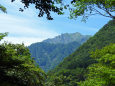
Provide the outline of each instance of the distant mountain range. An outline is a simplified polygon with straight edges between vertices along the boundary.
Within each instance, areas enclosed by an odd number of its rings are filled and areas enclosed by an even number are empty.
[[[57,36],[54,38],[45,40],[41,42],[31,44],[28,48],[29,48],[31,55],[43,70],[47,72],[48,70],[52,69],[56,66],[66,57],[72,53],[82,44],[88,40],[91,36],[89,35],[83,35],[77,32],[75,33],[68,33],[62,34],[58,36]]]
[[[51,43],[52,44],[56,44],[60,43],[63,44],[67,44],[75,41],[76,42],[81,44],[85,42],[85,41],[91,37],[91,35],[83,35],[78,32],[74,33],[65,33],[55,37],[55,38],[44,40],[43,42]]]

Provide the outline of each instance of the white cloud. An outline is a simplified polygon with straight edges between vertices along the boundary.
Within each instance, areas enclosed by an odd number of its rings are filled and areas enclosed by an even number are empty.
[[[41,37],[43,38],[38,37],[40,38],[30,37],[5,37],[0,43],[3,43],[5,41],[9,43],[20,44],[24,43],[27,47],[28,46],[33,43],[40,42],[46,39],[48,37]]]
[[[22,17],[9,14],[5,14],[1,13],[0,16],[0,33],[9,32],[9,36],[7,37],[3,40],[2,39],[2,43],[4,41],[8,41],[14,43],[22,43],[22,42],[26,44],[24,45],[30,45],[30,44],[35,42],[39,42],[45,39],[54,37],[54,36],[58,35],[58,33],[49,29],[47,26],[42,26],[47,24],[43,22],[45,21],[40,20],[30,19]]]
[[[30,36],[48,35],[52,34],[51,35],[53,34],[51,33],[55,34],[57,34],[53,31],[48,30],[46,27],[40,25],[41,23],[42,25],[42,21],[39,22],[39,25],[38,24],[36,28],[35,26],[35,28],[31,26],[32,24],[33,23],[37,21],[29,21],[28,19],[24,19],[23,17],[23,19],[16,17],[14,17],[10,15],[4,15],[0,14],[0,21],[1,19],[0,24],[0,32],[3,32],[1,33],[5,32],[9,32],[11,34],[16,34],[21,36],[25,35],[24,36],[28,35],[27,36],[31,35]]]

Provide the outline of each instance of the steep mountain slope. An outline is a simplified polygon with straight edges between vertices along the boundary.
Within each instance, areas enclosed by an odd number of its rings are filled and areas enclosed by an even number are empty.
[[[65,57],[69,55],[73,52],[84,42],[91,36],[87,35],[82,35],[79,33],[66,34],[68,33],[64,34],[63,34],[56,37],[52,39],[44,40],[43,42],[35,43],[31,45],[28,47],[33,58],[34,57],[35,57],[35,61],[38,63],[41,68],[47,72],[48,70],[52,69],[60,63],[64,58]]]
[[[90,52],[93,51],[98,48],[99,49],[105,46],[110,44],[111,43],[115,43],[115,20],[112,20],[105,25],[104,26],[103,28],[98,31],[100,32],[98,32],[85,43],[81,46],[72,54],[68,57],[64,59],[65,60],[54,69],[50,71],[49,72],[48,74],[49,76],[47,84],[47,86],[55,85],[58,86],[58,85],[61,86],[77,86],[77,82],[78,82],[85,79],[85,75],[87,71],[86,68],[91,64],[95,62],[97,62],[90,58]],[[50,85],[49,84],[50,82]]]

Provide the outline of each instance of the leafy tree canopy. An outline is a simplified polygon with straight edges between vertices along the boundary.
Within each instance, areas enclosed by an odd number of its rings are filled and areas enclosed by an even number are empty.
[[[79,83],[80,85],[81,86],[114,86],[115,84],[114,79],[115,81],[115,44],[110,44],[112,45],[107,46],[100,50],[98,48],[94,53],[93,51],[91,57],[95,59],[95,61],[96,59],[98,63],[93,64],[88,67],[89,70],[88,77],[85,81]]]
[[[0,42],[3,38],[3,37],[7,36],[8,33],[0,33]]]
[[[24,46],[24,44],[14,44],[8,43],[4,43],[0,45],[0,85],[3,86],[44,86],[44,83],[46,76],[44,72],[44,71],[41,70],[34,61],[34,60],[31,59],[31,56],[27,47]],[[0,34],[0,39],[2,39],[6,34],[6,33],[4,34]]]
[[[71,4],[74,6],[70,8],[70,18],[77,18],[79,16],[83,16],[83,20],[85,20],[90,16],[98,14],[106,17],[111,17],[109,18],[115,19],[115,15],[112,14],[115,12],[115,0],[72,0]]]
[[[114,13],[115,11],[115,1],[113,0],[71,0],[71,4],[67,5],[68,4],[64,5],[63,1],[65,0],[21,0],[21,2],[25,5],[24,8],[27,8],[31,5],[29,4],[34,4],[36,9],[40,10],[39,11],[39,15],[37,16],[41,17],[45,14],[47,14],[47,19],[51,20],[53,19],[50,14],[52,12],[54,12],[58,14],[63,14],[62,11],[64,7],[66,10],[67,8],[68,7],[69,7],[70,13],[70,17],[71,19],[76,18],[79,16],[83,16],[83,20],[85,20],[90,16],[98,14],[106,17],[111,17],[109,18],[115,19]],[[60,3],[63,8],[58,5],[56,5],[56,3]],[[22,7],[21,9],[20,7],[20,11],[23,11]],[[12,2],[16,0],[11,0]]]
[[[64,14],[62,12],[62,8],[60,7],[55,6],[56,2],[58,1],[56,0],[21,0],[21,1],[24,5],[24,9],[29,7],[31,3],[32,4],[36,6],[34,7],[39,10],[39,14],[38,17],[43,17],[44,13],[45,14],[47,15],[47,19],[50,20],[54,19],[51,17],[51,12],[54,12],[60,15],[60,14]],[[23,11],[22,7],[21,9],[20,7],[20,11]],[[11,0],[13,2],[17,0]]]
[[[63,1],[65,0],[21,0],[21,1],[24,5],[24,9],[20,8],[20,11],[25,11],[23,10],[27,8],[31,5],[29,4],[33,4],[35,7],[39,12],[38,17],[43,17],[45,13],[47,15],[47,19],[50,20],[54,19],[51,16],[51,12],[54,12],[58,14],[59,15],[63,14],[63,9],[67,9],[69,6],[70,14],[70,19],[75,19],[79,16],[83,16],[83,20],[85,20],[90,16],[98,14],[104,16],[104,17],[108,17],[114,19],[115,19],[115,14],[114,16],[115,8],[115,0],[71,0],[71,4],[67,5],[69,4],[64,4]],[[4,6],[0,5],[0,10],[3,10],[1,11],[6,12],[6,8]],[[11,0],[11,2],[17,1],[15,0]],[[60,6],[56,4],[61,4],[61,6]]]

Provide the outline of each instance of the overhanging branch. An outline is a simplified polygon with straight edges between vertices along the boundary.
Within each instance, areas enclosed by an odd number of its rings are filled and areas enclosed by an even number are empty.
[[[103,16],[108,17],[115,19],[115,15],[114,17],[109,11],[108,8],[104,8],[106,7],[102,5],[104,7],[100,7],[102,6],[100,5],[97,5],[98,8],[106,12],[109,16],[107,16],[103,14],[99,11],[95,9],[99,14]]]
[[[108,16],[104,14],[97,10],[98,9],[93,8],[94,11],[96,11],[96,13],[101,15],[105,17],[110,17],[112,16]]]

